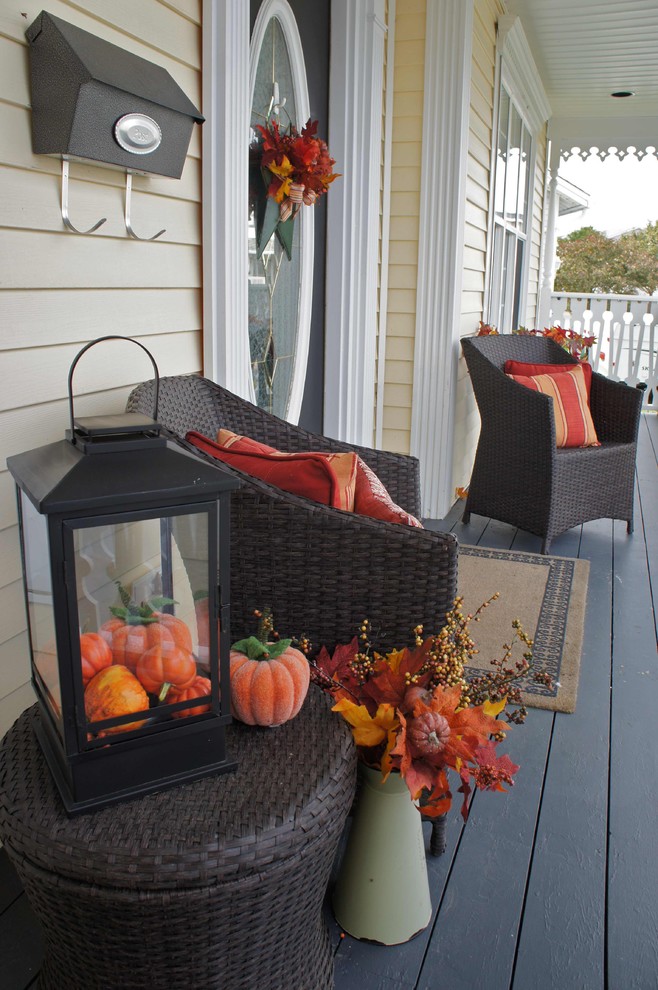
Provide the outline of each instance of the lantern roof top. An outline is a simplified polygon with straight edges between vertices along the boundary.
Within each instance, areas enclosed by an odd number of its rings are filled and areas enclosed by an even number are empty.
[[[68,440],[62,440],[7,458],[7,466],[19,486],[43,515],[57,514],[94,513],[100,510],[114,511],[130,509],[154,508],[161,505],[208,501],[223,492],[240,488],[241,482],[224,467],[207,463],[170,440],[150,447],[133,449],[128,445],[123,449],[93,455],[87,454]]]

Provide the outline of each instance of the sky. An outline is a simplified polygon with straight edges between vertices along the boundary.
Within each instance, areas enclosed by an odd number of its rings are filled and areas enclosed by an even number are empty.
[[[560,174],[590,195],[590,206],[587,211],[558,218],[557,233],[559,237],[585,226],[591,226],[609,235],[613,236],[658,220],[658,159],[648,154],[641,162],[629,156],[621,162],[612,155],[602,162],[594,154],[584,162],[575,154],[566,162],[560,164]]]

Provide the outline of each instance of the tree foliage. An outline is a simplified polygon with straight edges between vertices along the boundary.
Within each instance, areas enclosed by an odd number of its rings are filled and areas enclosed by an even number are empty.
[[[557,252],[560,264],[555,279],[555,292],[603,292],[620,294],[653,293],[658,287],[658,221],[647,224],[645,228],[628,232],[612,239],[589,225],[558,239]]]

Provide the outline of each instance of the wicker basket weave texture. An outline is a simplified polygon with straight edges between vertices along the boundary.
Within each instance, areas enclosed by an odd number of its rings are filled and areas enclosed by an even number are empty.
[[[250,629],[253,608],[268,605],[273,609],[278,628],[287,634],[306,632],[315,648],[350,641],[362,619],[368,617],[378,631],[380,647],[392,648],[408,641],[412,627],[421,622],[429,632],[440,629],[456,593],[458,546],[453,534],[439,533],[387,522],[335,509],[288,493],[233,468],[225,468],[242,480],[243,488],[232,495],[231,590],[232,630]],[[222,426],[288,452],[314,450],[330,451],[355,450],[373,468],[398,504],[415,515],[420,515],[419,464],[415,458],[341,443],[306,431],[264,411],[201,377],[186,375],[161,379],[158,420],[180,438],[193,429],[214,439]],[[127,409],[150,413],[153,405],[153,382],[146,382],[132,392]],[[196,456],[207,456],[187,445]]]
[[[227,729],[229,753],[238,760],[237,772],[212,777],[71,819],[66,816],[33,733],[36,706],[20,717],[0,747],[0,834],[45,932],[46,956],[39,985],[50,990],[147,990],[227,990],[332,988],[333,964],[322,905],[333,858],[355,791],[356,755],[348,727],[330,711],[325,696],[313,686],[299,717],[273,730],[234,724]]]
[[[643,395],[637,390],[594,373],[592,377],[590,408],[601,447],[556,449],[552,399],[511,380],[502,372],[507,359],[536,363],[576,363],[555,341],[541,337],[504,334],[461,340],[481,418],[481,431],[466,504],[464,522],[471,512],[501,520],[543,537],[543,552],[548,552],[552,538],[572,527],[593,519],[606,518],[625,520],[632,532],[635,459]]]

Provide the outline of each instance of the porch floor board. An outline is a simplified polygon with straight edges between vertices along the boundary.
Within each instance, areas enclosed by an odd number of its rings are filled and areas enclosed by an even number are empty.
[[[658,586],[658,415],[642,416],[638,462],[634,537],[627,538],[625,524],[599,520],[575,528],[552,542],[552,554],[586,558],[591,562],[585,634],[576,711],[573,715],[530,709],[526,723],[509,734],[504,748],[520,766],[516,786],[505,795],[475,793],[467,825],[463,825],[457,806],[449,814],[446,854],[428,860],[434,912],[428,929],[405,945],[390,948],[362,943],[342,934],[332,921],[337,990],[555,990],[658,990],[658,861],[656,837],[658,818],[658,752],[654,729],[658,700],[658,665],[656,655],[656,590]],[[0,955],[4,990],[22,990],[35,985],[42,954],[40,930],[5,853],[0,851]],[[505,524],[473,515],[468,526],[461,523],[461,503],[444,519],[427,525],[453,531],[462,543],[539,552],[541,540]]]
[[[658,416],[647,413],[642,420],[638,458],[634,537],[627,538],[625,524],[597,519],[554,539],[550,553],[590,560],[588,604],[576,713],[566,714],[530,709],[526,723],[509,734],[504,747],[521,767],[516,786],[505,795],[476,793],[467,825],[462,827],[457,807],[451,810],[445,862],[429,860],[434,912],[429,928],[406,946],[389,948],[360,943],[348,936],[339,939],[336,960],[336,990],[530,990],[656,990],[658,986],[658,865],[655,825],[658,821],[658,751],[652,731],[658,699],[658,664],[656,658],[656,590],[658,586]],[[452,530],[462,543],[539,552],[540,539],[499,522],[472,515],[468,526],[461,524],[461,503],[443,520],[430,523],[433,528]]]

